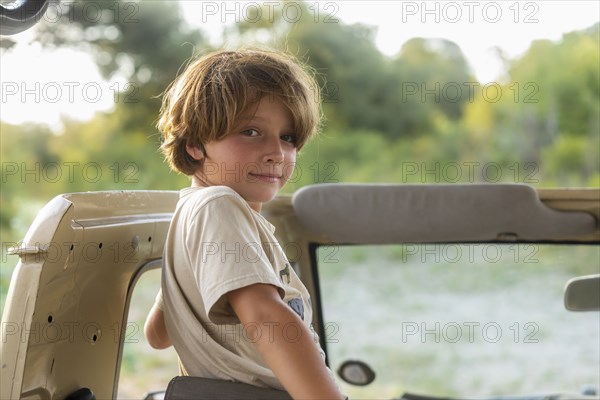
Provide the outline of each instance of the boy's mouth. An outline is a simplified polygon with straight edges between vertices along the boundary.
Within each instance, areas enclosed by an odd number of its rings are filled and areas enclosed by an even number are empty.
[[[279,181],[282,177],[281,175],[273,174],[265,174],[249,173],[250,176],[255,180],[273,183]]]

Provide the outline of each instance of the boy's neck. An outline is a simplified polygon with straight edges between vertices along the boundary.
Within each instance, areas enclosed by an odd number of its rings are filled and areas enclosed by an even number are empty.
[[[209,187],[211,186],[205,184],[199,180],[198,180],[196,176],[193,176],[191,180],[191,187],[194,188],[204,188]],[[256,202],[249,202],[244,199],[253,210],[259,213],[261,212],[262,207],[262,203]]]

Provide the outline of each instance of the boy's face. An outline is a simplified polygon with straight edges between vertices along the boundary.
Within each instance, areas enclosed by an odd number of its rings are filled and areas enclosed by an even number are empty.
[[[297,149],[295,143],[295,136],[291,114],[284,104],[266,95],[257,105],[246,112],[236,122],[236,127],[223,140],[210,142],[205,145],[206,154],[203,167],[193,176],[193,185],[214,186],[219,185],[231,187],[245,199],[255,211],[260,211],[262,203],[272,200],[292,174],[295,165]],[[202,157],[197,149],[187,149],[194,158]]]

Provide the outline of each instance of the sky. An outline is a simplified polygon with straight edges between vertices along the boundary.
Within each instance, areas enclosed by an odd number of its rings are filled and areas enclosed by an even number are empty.
[[[552,0],[548,1],[505,0],[495,1],[367,1],[363,0],[329,1],[307,1],[311,15],[325,17],[329,23],[362,23],[376,28],[376,45],[384,54],[392,56],[399,51],[403,43],[414,37],[450,39],[460,46],[478,80],[482,83],[494,82],[500,79],[502,64],[494,48],[498,46],[508,57],[515,57],[527,50],[532,41],[542,39],[559,40],[564,33],[589,27],[600,20],[600,2],[595,0],[583,1]],[[91,119],[95,112],[110,110],[115,103],[119,90],[127,89],[125,81],[104,82],[94,63],[88,55],[65,49],[54,51],[45,50],[33,40],[32,30],[11,37],[19,43],[13,52],[3,53],[0,59],[1,106],[0,119],[9,123],[36,122],[48,123],[53,129],[60,130],[60,115],[81,120]],[[203,29],[215,44],[221,43],[223,27],[249,17],[259,4],[253,1],[213,1],[179,0],[186,19],[191,26]],[[277,0],[265,2],[272,11],[283,10],[287,20],[294,21],[298,16],[298,9],[293,2],[287,5]],[[259,17],[267,19],[271,16],[264,13]]]

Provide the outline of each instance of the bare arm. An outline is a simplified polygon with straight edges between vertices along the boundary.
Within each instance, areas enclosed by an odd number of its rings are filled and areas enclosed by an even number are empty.
[[[170,347],[172,344],[168,335],[164,318],[164,311],[154,304],[147,317],[144,327],[144,334],[150,346],[156,349],[164,349]]]
[[[228,299],[236,314],[246,329],[249,338],[256,338],[255,344],[266,362],[292,397],[296,399],[345,399],[342,395],[328,372],[310,331],[294,311],[282,301],[275,287],[270,285],[262,284],[254,284],[228,293]]]

